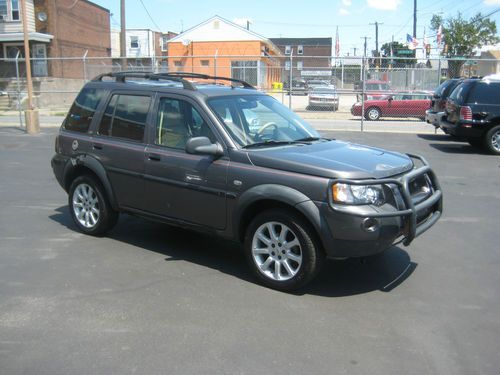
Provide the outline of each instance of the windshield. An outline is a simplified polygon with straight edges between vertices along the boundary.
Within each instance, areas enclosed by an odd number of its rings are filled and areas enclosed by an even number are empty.
[[[238,144],[243,147],[254,144],[282,142],[291,142],[307,138],[316,137],[320,137],[318,133],[312,127],[299,117],[272,97],[265,95],[244,95],[240,96],[232,96],[215,98],[208,100],[208,105],[221,121],[227,131]]]

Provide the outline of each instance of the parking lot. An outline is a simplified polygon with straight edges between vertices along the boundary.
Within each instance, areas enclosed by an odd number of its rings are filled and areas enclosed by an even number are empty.
[[[328,261],[317,280],[296,294],[280,293],[255,284],[237,244],[123,214],[112,233],[99,239],[77,233],[69,215],[66,193],[58,186],[50,167],[56,127],[43,127],[40,135],[30,136],[13,127],[0,127],[0,191],[2,205],[0,211],[0,373],[5,374],[157,374],[306,374],[497,374],[500,367],[498,348],[500,340],[500,249],[498,238],[500,203],[500,157],[484,154],[465,143],[456,142],[441,134],[410,134],[378,132],[322,131],[327,136],[425,156],[439,176],[444,193],[445,211],[441,221],[408,247],[395,246],[378,258]]]

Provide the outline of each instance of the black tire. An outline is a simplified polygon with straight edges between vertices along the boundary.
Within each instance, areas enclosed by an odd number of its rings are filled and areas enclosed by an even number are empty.
[[[82,175],[74,179],[69,189],[68,200],[69,209],[74,222],[80,231],[89,235],[100,235],[112,229],[116,223],[118,218],[118,212],[112,209],[104,189],[100,181],[92,175]],[[77,211],[81,210],[88,212],[87,218],[84,211],[82,219],[77,217]],[[74,193],[77,189],[80,193],[82,190],[87,192],[87,197]],[[98,211],[97,219],[94,217]],[[87,190],[88,186],[92,190]],[[87,223],[81,223],[82,220]]]
[[[498,155],[500,155],[500,125],[497,125],[490,129],[486,134],[484,138],[484,146],[487,152],[491,154]]]
[[[318,274],[325,260],[325,254],[310,224],[292,211],[281,209],[272,209],[261,213],[255,217],[248,227],[246,232],[244,244],[245,256],[252,272],[261,284],[274,289],[287,292],[295,290],[307,284]],[[285,227],[289,230],[287,237],[282,244],[278,238],[273,245],[269,244],[264,251],[270,251],[266,254],[253,255],[253,244],[264,243],[256,237],[257,230],[261,233],[266,223],[281,228],[280,235]],[[269,260],[273,267],[268,266],[269,272],[261,270]],[[289,248],[286,243],[296,243],[295,238],[298,244]],[[283,271],[283,279],[280,281],[280,271]],[[294,258],[301,258],[301,263],[296,262]],[[290,273],[287,269],[293,269],[296,273]],[[276,279],[276,268],[278,268],[278,278]],[[268,229],[269,238],[272,237]],[[258,261],[262,262],[259,267]],[[288,267],[283,263],[287,263]]]
[[[379,120],[381,116],[381,112],[379,108],[375,107],[369,107],[365,112],[365,119],[369,121],[374,121]]]

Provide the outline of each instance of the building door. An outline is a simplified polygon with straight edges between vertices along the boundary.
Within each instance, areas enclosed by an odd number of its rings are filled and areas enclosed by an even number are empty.
[[[33,47],[33,53],[32,51],[33,59],[33,75],[37,77],[43,77],[48,75],[47,66],[46,44],[34,44]]]

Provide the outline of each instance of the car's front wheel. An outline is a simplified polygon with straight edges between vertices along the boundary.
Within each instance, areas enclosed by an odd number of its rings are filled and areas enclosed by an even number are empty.
[[[102,184],[94,177],[89,175],[83,175],[76,178],[72,183],[70,188],[68,197],[70,210],[73,220],[81,232],[91,235],[99,235],[109,230],[115,225],[118,218],[118,213],[112,209]]]
[[[500,155],[500,125],[497,125],[491,129],[486,133],[485,138],[484,140],[487,151],[491,153],[491,154]]]
[[[279,209],[262,212],[252,221],[247,230],[244,243],[246,257],[252,271],[258,280],[266,286],[283,291],[291,291],[302,287],[316,276],[320,269],[325,257],[322,249],[315,237],[314,233],[309,224],[295,213]]]
[[[375,107],[371,107],[367,109],[365,115],[365,119],[372,121],[380,120],[379,119],[381,116],[381,110]]]

